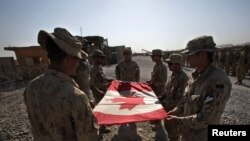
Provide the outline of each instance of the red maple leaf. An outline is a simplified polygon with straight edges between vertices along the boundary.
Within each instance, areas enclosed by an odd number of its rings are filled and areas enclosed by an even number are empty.
[[[122,103],[119,109],[121,110],[122,109],[127,109],[131,110],[132,109],[136,106],[142,104],[144,104],[144,101],[142,97],[123,97],[125,98],[118,97],[120,98],[115,98],[111,100],[114,102],[122,102]]]

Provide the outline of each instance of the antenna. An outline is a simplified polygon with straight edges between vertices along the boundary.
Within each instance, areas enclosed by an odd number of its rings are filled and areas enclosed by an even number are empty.
[[[82,27],[80,27],[80,34],[82,38]]]

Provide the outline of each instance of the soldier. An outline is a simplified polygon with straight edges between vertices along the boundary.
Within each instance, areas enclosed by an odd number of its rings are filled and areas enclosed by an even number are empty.
[[[242,52],[241,50],[240,55],[238,62],[236,73],[236,74],[238,81],[234,83],[237,84],[242,85],[242,80],[244,79],[247,69],[247,57],[246,50],[243,46]]]
[[[173,53],[175,54],[171,54],[169,58],[164,61],[168,63],[169,70],[172,71],[171,79],[167,84],[166,89],[162,97],[161,96],[162,102],[162,104],[166,111],[170,111],[173,110],[174,107],[176,107],[181,98],[182,98],[184,90],[187,84],[188,77],[184,71],[182,70],[182,66],[184,61],[182,55],[178,53]],[[169,123],[166,119],[165,122],[165,128],[168,134],[169,140],[172,141],[179,141],[180,135],[178,129],[178,125],[174,123],[174,124]]]
[[[116,78],[117,80],[130,81],[138,82],[140,78],[140,70],[138,64],[134,61],[132,59],[132,52],[130,48],[125,48],[123,52],[123,58],[124,58],[121,62],[120,61],[116,67],[115,71],[116,75]]]
[[[232,56],[233,57],[232,70],[232,76],[236,76],[236,71],[239,58],[239,51],[236,49],[235,49]]]
[[[162,51],[158,49],[154,49],[156,50],[152,50],[152,56],[151,54],[152,61],[156,63],[153,69],[153,72],[151,72],[151,80],[147,81],[152,87],[152,88],[156,95],[158,97],[162,96],[163,93],[165,89],[165,85],[167,81],[167,67],[163,64],[162,59]],[[155,124],[155,127],[152,127],[152,130],[155,130],[157,132],[161,130],[163,128],[160,120],[156,121],[151,122],[151,124]],[[165,135],[157,136],[159,134],[156,134],[156,140],[165,140]]]
[[[78,84],[80,89],[90,98],[90,65],[87,58],[84,58],[83,60],[82,58],[77,69],[77,74],[75,78],[74,78],[77,83]],[[82,47],[83,47],[82,49],[85,53],[86,49],[86,46],[87,40],[86,40],[82,38],[78,38],[78,40],[82,43]]]
[[[225,58],[225,70],[227,74],[228,75],[229,75],[230,69],[231,64],[232,66],[232,54],[230,50],[229,49],[226,53]]]
[[[188,42],[186,49],[183,53],[189,54],[188,55],[187,59],[191,65],[196,69],[192,74],[188,82],[188,85],[185,90],[184,94],[185,98],[178,105],[178,106],[168,113],[170,115],[166,118],[171,122],[177,122],[181,128],[182,141],[208,141],[207,134],[208,133],[207,129],[209,124],[220,124],[220,118],[224,110],[226,103],[228,100],[232,89],[232,85],[227,75],[223,71],[212,65],[213,60],[213,53],[215,50],[215,44],[211,36],[202,36],[192,40]],[[183,116],[176,116],[177,114],[183,112]]]
[[[77,74],[75,78],[75,80],[79,86],[79,87],[88,97],[90,101],[91,106],[94,107],[95,104],[96,106],[94,99],[93,101],[93,97],[90,92],[90,69],[91,71],[90,65],[88,61],[88,59],[82,59],[79,64],[79,66],[77,70]]]
[[[219,59],[219,63],[218,61],[219,65],[219,69],[220,67],[223,71],[224,70],[225,64],[225,53],[223,49],[222,48],[219,52],[219,57],[218,55]]]
[[[61,28],[55,28],[53,33],[49,33],[45,31],[41,30],[38,35],[38,41],[41,46],[45,48],[48,54],[48,58],[50,59],[50,65],[48,71],[44,74],[32,80],[24,91],[24,98],[27,109],[28,116],[32,127],[33,136],[35,141],[56,140],[75,140],[79,141],[81,140],[90,141],[98,139],[96,124],[88,98],[85,93],[80,90],[76,82],[71,78],[76,76],[76,72],[80,59],[86,58],[87,54],[81,50],[81,43],[65,29]]]
[[[218,52],[216,52],[218,51],[214,52],[213,59],[213,64],[218,67]]]
[[[105,56],[103,52],[99,50],[94,50],[92,54],[93,64],[91,67],[90,78],[90,87],[93,93],[94,98],[96,103],[99,103],[104,96],[110,83],[112,80],[106,78],[106,77],[103,71],[102,67],[101,67],[105,60]],[[111,130],[106,126],[104,125],[100,127],[100,130],[104,133],[109,133]]]
[[[123,60],[119,62],[115,69],[116,77],[117,80],[128,81],[139,82],[140,76],[140,71],[139,66],[136,62],[132,60],[132,52],[130,48],[125,48],[123,52]],[[131,123],[129,124],[125,124],[122,126],[126,126],[135,131],[136,131],[136,125],[135,123]],[[125,127],[120,127],[123,128]]]
[[[82,59],[79,64],[77,71],[77,74],[75,79],[78,84],[80,89],[87,95],[88,95],[89,98],[90,94],[90,68],[91,70],[89,63],[87,59]]]
[[[153,69],[153,72],[151,72],[151,79],[148,81],[147,82],[152,85],[152,87],[155,93],[158,97],[162,95],[165,88],[165,85],[167,81],[167,67],[163,64],[162,59],[162,51],[158,49],[154,49],[156,50],[152,50],[152,56],[151,54],[152,61],[156,63]]]

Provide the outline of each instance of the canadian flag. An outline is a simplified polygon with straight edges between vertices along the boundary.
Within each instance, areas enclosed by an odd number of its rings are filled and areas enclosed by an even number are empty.
[[[148,121],[153,120],[157,120],[165,118],[167,114],[160,103],[152,89],[147,83],[131,82],[126,82],[122,81],[114,80],[109,87],[104,97],[93,110],[95,115],[97,119],[98,124],[103,124],[107,125],[114,124],[120,124],[132,122]]]

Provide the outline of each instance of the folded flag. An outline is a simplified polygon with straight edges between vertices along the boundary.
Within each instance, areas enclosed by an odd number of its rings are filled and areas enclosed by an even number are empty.
[[[94,109],[94,114],[97,119],[98,124],[103,124],[107,125],[114,124],[120,124],[134,122],[148,121],[153,120],[157,120],[165,118],[167,114],[160,103],[152,89],[147,83],[133,82],[127,82],[123,81],[113,80],[106,93],[104,97],[98,104]]]

